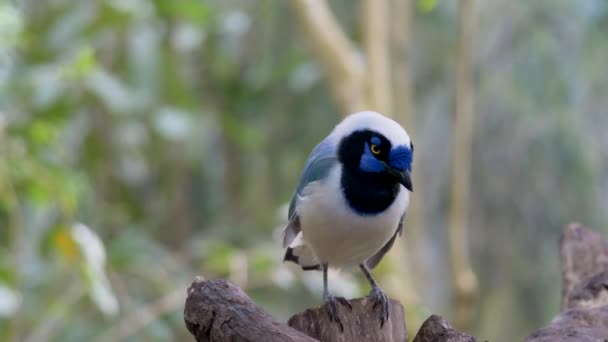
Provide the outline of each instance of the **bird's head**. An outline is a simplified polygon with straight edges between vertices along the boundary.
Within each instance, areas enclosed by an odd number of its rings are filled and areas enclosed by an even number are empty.
[[[335,128],[334,133],[339,142],[338,151],[338,159],[343,165],[344,169],[350,172],[360,172],[371,177],[378,177],[386,181],[401,184],[410,191],[414,191],[410,175],[412,170],[413,154],[413,144],[405,130],[394,121],[375,112],[366,111],[350,115]]]

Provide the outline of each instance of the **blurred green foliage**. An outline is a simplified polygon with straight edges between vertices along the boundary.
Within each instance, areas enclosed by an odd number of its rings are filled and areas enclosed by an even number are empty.
[[[308,152],[331,128],[340,117],[329,96],[322,71],[305,47],[286,5],[279,1],[46,0],[0,2],[0,340],[82,341],[96,338],[163,341],[189,339],[181,317],[183,296],[156,313],[152,321],[131,332],[119,326],[125,319],[151,312],[150,303],[186,287],[195,274],[229,278],[243,286],[260,303],[282,318],[320,301],[320,277],[282,264],[278,236],[289,198]],[[470,248],[483,293],[474,332],[484,340],[517,341],[549,319],[557,309],[559,288],[556,243],[562,225],[576,219],[600,229],[607,227],[608,188],[607,75],[604,61],[608,50],[608,6],[601,1],[500,1],[480,2],[475,54],[477,122],[475,128]],[[416,149],[423,176],[426,258],[414,261],[424,265],[432,282],[421,291],[430,311],[450,315],[445,238],[457,15],[455,1],[417,1],[412,53],[417,105]],[[353,296],[367,292],[358,275],[336,274],[336,291]],[[330,2],[357,41],[356,10],[348,0]]]

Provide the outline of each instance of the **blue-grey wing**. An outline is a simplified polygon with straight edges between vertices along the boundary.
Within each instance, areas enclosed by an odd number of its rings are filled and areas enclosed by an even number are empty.
[[[401,236],[403,231],[403,221],[405,217],[405,212],[400,220],[395,232],[391,238],[378,252],[368,259],[367,259],[365,263],[368,268],[372,269],[376,267],[382,259],[387,252],[391,249],[398,235]]]
[[[308,158],[303,169],[296,191],[293,196],[289,205],[288,216],[289,222],[284,232],[283,245],[286,246],[290,244],[300,231],[299,220],[296,211],[296,207],[298,198],[309,183],[325,178],[334,165],[337,163],[336,148],[331,136],[325,139],[314,148]]]
[[[289,219],[293,216],[297,202],[298,195],[301,195],[303,190],[310,183],[325,178],[331,169],[337,162],[336,152],[336,148],[332,142],[331,137],[328,137],[320,143],[313,149],[306,162],[301,175],[296,191],[291,200],[288,213]]]

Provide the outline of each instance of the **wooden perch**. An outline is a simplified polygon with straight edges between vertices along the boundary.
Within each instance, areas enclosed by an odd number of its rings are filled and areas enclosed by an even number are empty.
[[[562,271],[562,289],[561,310],[576,307],[577,291],[580,295],[580,287],[585,285],[584,283],[593,276],[600,272],[608,270],[608,241],[602,237],[599,233],[589,230],[580,224],[575,223],[569,225],[565,230],[560,240],[560,256]]]
[[[295,315],[285,324],[277,321],[256,304],[236,285],[222,280],[204,280],[198,276],[189,288],[184,311],[184,319],[188,329],[198,341],[347,341],[407,341],[403,308],[399,302],[391,300],[389,321],[380,329],[377,313],[370,302],[365,298],[351,300],[352,311],[340,305],[339,310],[345,330],[341,332],[335,322],[331,322],[324,307],[316,307]],[[562,271],[562,310],[548,326],[530,335],[526,342],[608,342],[608,240],[579,224],[571,224],[565,230],[560,241],[560,252]],[[474,337],[457,331],[440,316],[433,315],[424,322],[413,342],[477,342]]]
[[[204,281],[201,277],[197,277],[189,288],[184,311],[184,318],[187,328],[194,336],[197,341],[287,341],[310,342],[316,340],[274,319],[259,306],[252,302],[250,298],[237,286],[229,282],[221,280],[212,280]]]
[[[377,312],[367,298],[354,299],[349,301],[353,309],[340,306],[339,311],[345,331],[340,331],[336,322],[331,322],[324,306],[309,309],[290,318],[288,325],[277,321],[256,304],[237,286],[224,280],[205,280],[198,276],[189,287],[184,312],[184,319],[187,327],[197,341],[287,341],[306,342],[310,341],[341,342],[351,341],[382,342],[407,342],[407,337],[404,319],[404,310],[399,302],[391,300],[389,319],[381,329]],[[420,342],[445,341],[455,342],[476,341],[472,337],[458,332],[439,316],[431,316],[422,327],[415,341]]]
[[[608,341],[608,241],[599,234],[579,224],[571,224],[565,230],[560,241],[560,251],[562,274],[562,288],[561,311],[559,315],[554,318],[548,326],[530,335],[526,341],[531,342],[556,342],[575,341],[579,342]]]
[[[363,341],[367,341],[374,342],[378,341],[395,342],[407,341],[407,336],[405,327],[404,312],[402,305],[398,302],[394,300],[390,300],[390,312],[388,321],[380,329],[380,322],[377,310],[373,308],[374,303],[367,300],[367,298],[354,299],[349,301],[352,307],[352,311],[343,306],[339,306],[339,312],[344,328],[344,332],[340,332],[338,324],[331,322],[324,306],[312,308],[307,310],[302,313],[294,315],[288,322],[289,326],[297,329],[321,341],[334,341],[338,342]]]

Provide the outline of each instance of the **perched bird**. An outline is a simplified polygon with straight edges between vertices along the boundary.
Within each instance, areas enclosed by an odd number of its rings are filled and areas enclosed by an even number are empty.
[[[333,296],[328,289],[327,271],[329,267],[340,268],[359,266],[372,286],[369,298],[375,302],[374,307],[381,307],[380,322],[381,326],[387,321],[389,313],[389,302],[387,296],[374,279],[370,272],[391,248],[397,236],[402,235],[402,222],[409,203],[409,193],[413,191],[410,175],[412,168],[414,146],[405,130],[394,121],[376,112],[366,111],[350,115],[337,125],[329,135],[313,149],[305,164],[298,186],[289,206],[288,221],[283,237],[283,247],[287,247],[284,260],[294,262],[306,270],[321,270],[323,274],[324,298],[331,319],[339,323],[343,329],[337,309],[338,302],[351,307],[344,298]]]

